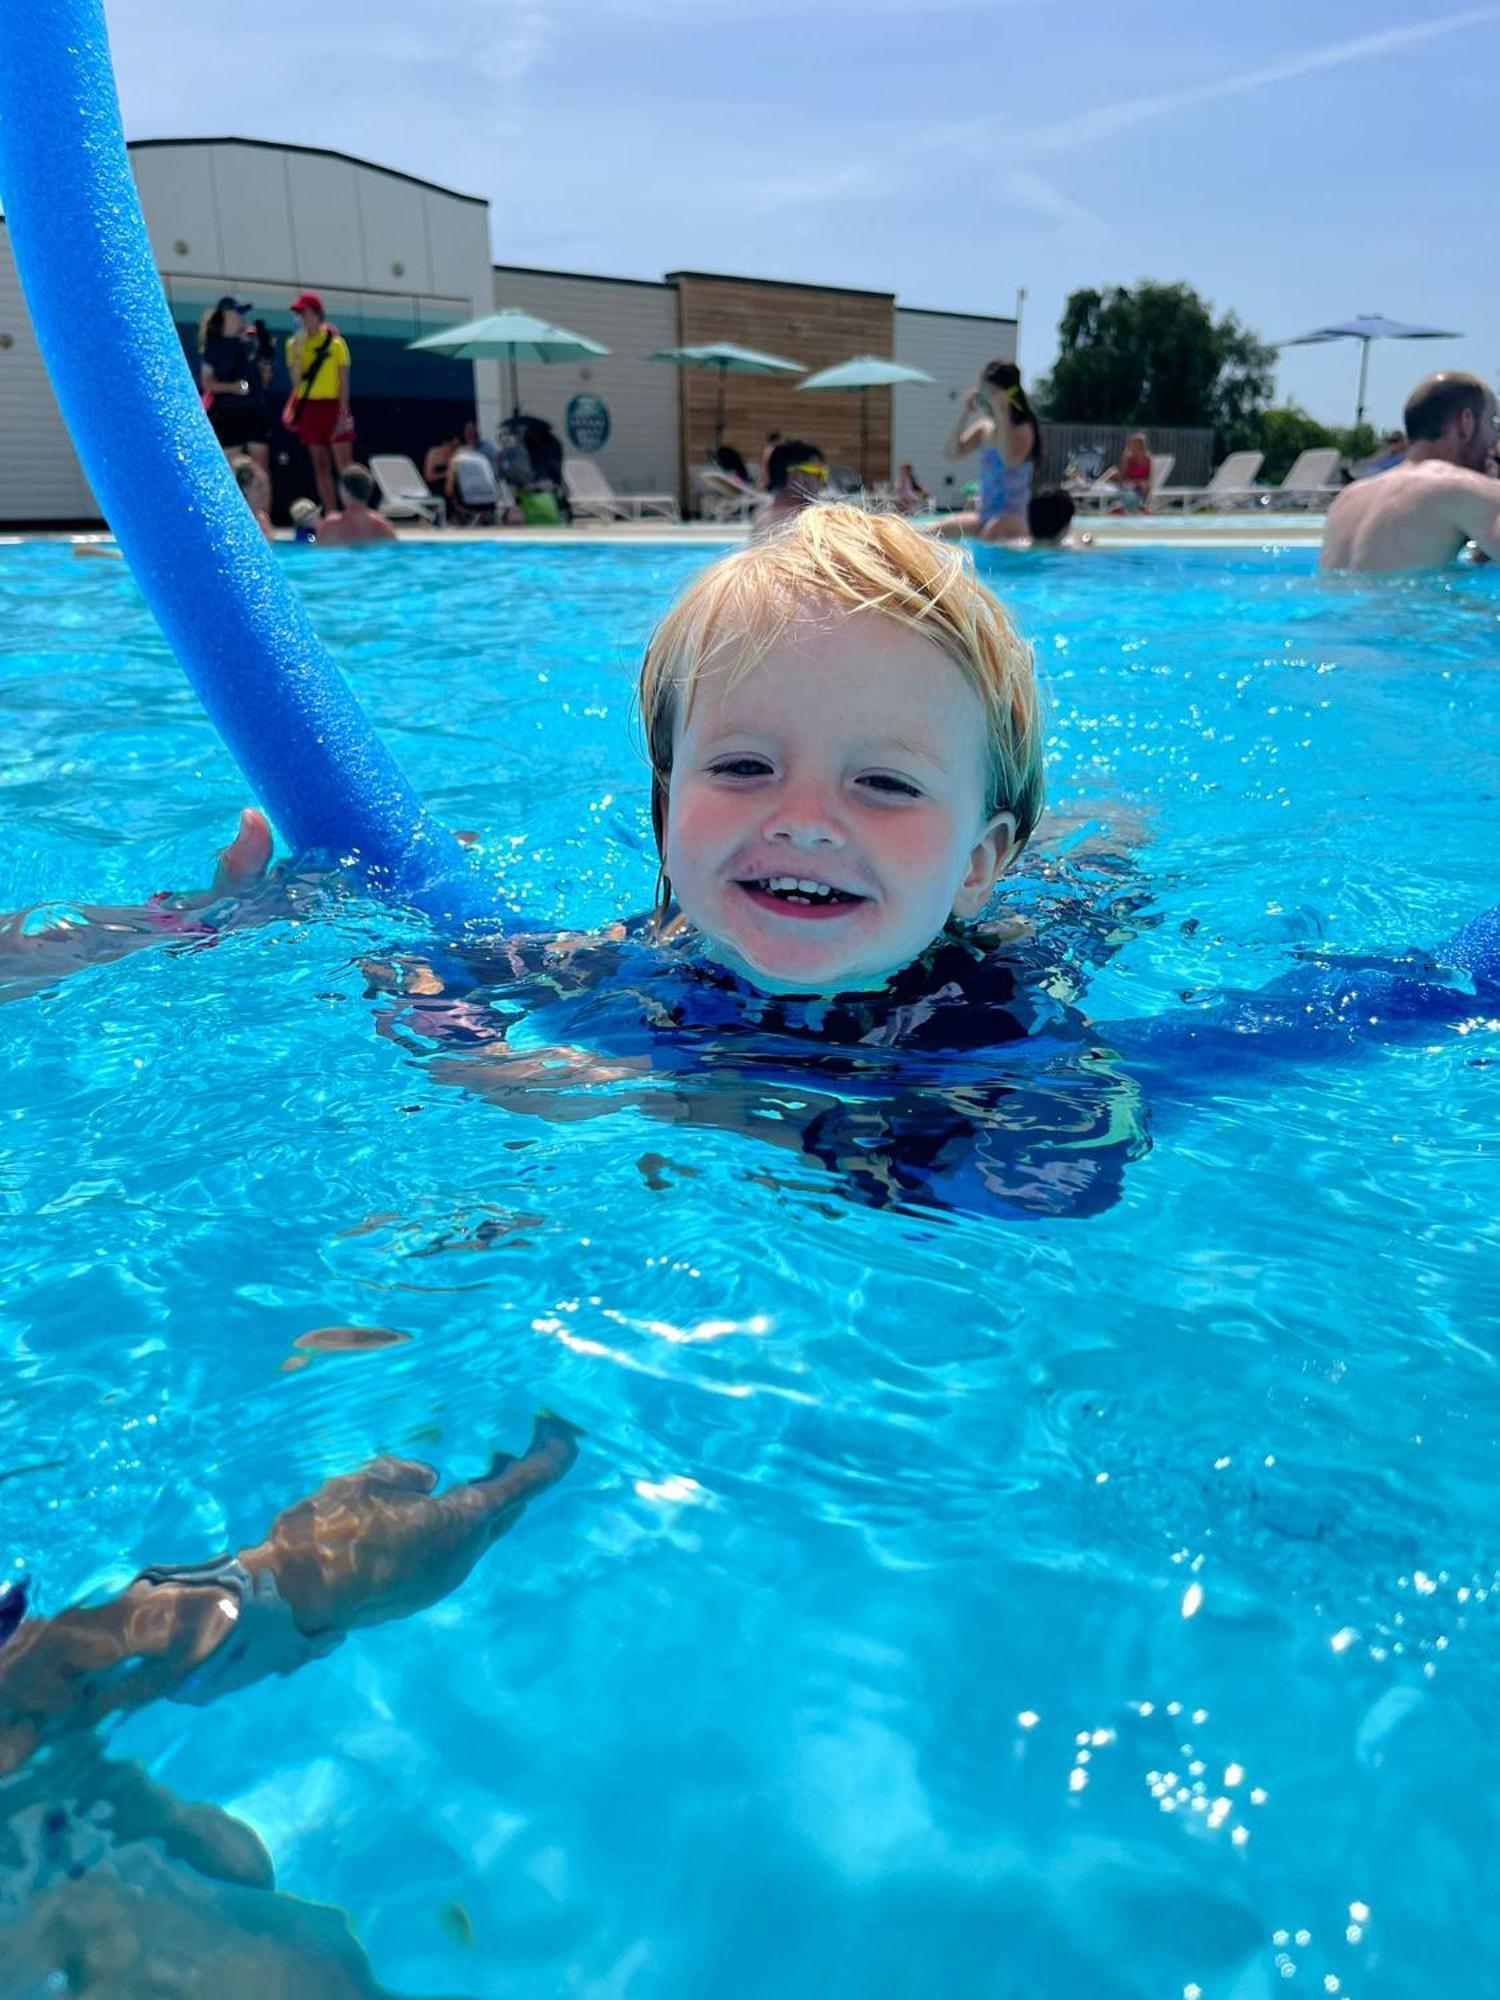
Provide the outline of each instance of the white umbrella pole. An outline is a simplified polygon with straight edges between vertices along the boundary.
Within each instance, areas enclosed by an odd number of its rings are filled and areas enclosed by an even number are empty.
[[[1364,422],[1368,359],[1370,347],[1370,339],[1366,337],[1361,339],[1361,358],[1357,399],[1356,429]]]

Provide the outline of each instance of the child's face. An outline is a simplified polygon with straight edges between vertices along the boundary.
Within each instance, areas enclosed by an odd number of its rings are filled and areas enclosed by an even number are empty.
[[[1013,847],[1014,820],[985,818],[988,765],[982,706],[957,666],[930,641],[878,613],[808,617],[732,688],[710,671],[699,680],[687,720],[679,722],[667,806],[665,862],[680,909],[722,961],[768,991],[830,992],[875,988],[921,955],[952,915],[971,916],[981,908]]]

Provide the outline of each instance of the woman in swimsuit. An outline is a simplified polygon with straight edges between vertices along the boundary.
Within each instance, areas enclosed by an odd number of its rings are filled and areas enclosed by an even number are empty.
[[[994,360],[985,367],[979,385],[967,395],[943,452],[953,462],[976,450],[978,455],[979,489],[977,510],[952,517],[943,524],[943,533],[969,535],[986,542],[1022,541],[1029,537],[1027,510],[1031,497],[1035,467],[1040,455],[1040,427],[1014,363]]]
[[[1137,431],[1130,434],[1119,460],[1105,472],[1102,479],[1115,481],[1122,490],[1125,507],[1132,511],[1149,511],[1152,467],[1149,445],[1145,433]]]

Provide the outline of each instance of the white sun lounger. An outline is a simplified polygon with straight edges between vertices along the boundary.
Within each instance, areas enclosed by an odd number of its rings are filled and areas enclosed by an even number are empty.
[[[1198,487],[1163,487],[1157,497],[1164,506],[1187,508],[1213,508],[1234,504],[1237,497],[1251,488],[1263,461],[1263,453],[1251,449],[1228,454],[1214,472],[1206,486]]]
[[[436,528],[443,528],[446,520],[446,502],[430,492],[418,469],[410,458],[399,455],[377,455],[370,460],[370,470],[380,491],[379,513],[389,519],[427,518]]]
[[[1273,491],[1272,503],[1300,507],[1311,507],[1321,501],[1325,503],[1342,490],[1342,483],[1335,477],[1340,455],[1336,446],[1303,451],[1289,470],[1280,487]]]
[[[597,463],[589,459],[565,457],[563,463],[563,484],[575,517],[619,520],[660,518],[675,522],[681,519],[676,495],[664,493],[619,494],[615,491]]]
[[[690,475],[697,501],[700,518],[713,522],[749,521],[770,498],[769,494],[760,492],[718,467],[705,463],[690,467]]]
[[[1221,503],[1265,505],[1274,510],[1286,508],[1309,508],[1328,501],[1342,489],[1335,476],[1340,456],[1337,447],[1318,447],[1301,452],[1278,487],[1241,488],[1237,493],[1224,492],[1220,496]]]

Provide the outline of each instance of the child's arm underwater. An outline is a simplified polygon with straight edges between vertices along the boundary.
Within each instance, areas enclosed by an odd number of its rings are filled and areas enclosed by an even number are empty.
[[[333,1644],[351,1629],[405,1616],[438,1601],[459,1586],[489,1547],[514,1526],[529,1501],[563,1476],[577,1457],[577,1429],[544,1412],[521,1459],[498,1454],[488,1476],[435,1493],[437,1474],[417,1461],[382,1456],[354,1474],[337,1477],[277,1516],[264,1540],[239,1552],[234,1565],[256,1590],[268,1582],[301,1636]],[[175,1692],[224,1645],[248,1610],[225,1583],[189,1569],[145,1571],[118,1597],[96,1607],[75,1607],[46,1619],[23,1619],[0,1645],[0,1777],[17,1768],[54,1729],[91,1725],[112,1711],[130,1709]]]
[[[1445,1026],[1460,1030],[1475,1021],[1493,1027],[1500,1016],[1500,907],[1483,912],[1433,952],[1404,959],[1309,962],[1297,966],[1260,989],[1211,997],[1200,1007],[1185,1007],[1153,1017],[1102,1024],[1096,1032],[1133,1067],[1146,1067],[1156,1084],[1200,1086],[1207,1081],[1280,1062],[1323,1056],[1372,1044],[1405,1041]]]

